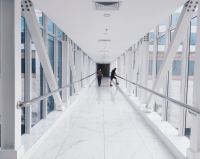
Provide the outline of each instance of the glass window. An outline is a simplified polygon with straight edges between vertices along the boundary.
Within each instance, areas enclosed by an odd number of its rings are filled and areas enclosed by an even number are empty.
[[[158,34],[160,34],[166,31],[166,20],[162,22],[158,27]]]
[[[58,41],[58,87],[61,88],[62,86],[62,42]],[[60,91],[60,95],[62,98],[62,91]]]
[[[72,73],[71,66],[70,69],[70,84],[73,83]],[[73,94],[73,90],[72,92],[73,89],[73,86],[70,86],[70,96],[74,95]]]
[[[24,91],[25,83],[24,81],[25,77],[25,20],[22,16],[21,19],[21,101],[23,102],[25,98],[24,97],[24,93],[25,89]],[[25,132],[25,108],[22,108],[21,111],[21,134],[24,134]]]
[[[48,36],[48,51],[49,59],[52,67],[53,73],[54,71],[54,37],[53,37],[49,35]],[[47,108],[48,114],[54,110],[54,101],[53,96],[49,96],[51,97],[48,97],[47,102]],[[49,84],[48,86],[48,92],[49,92],[51,91],[49,87]]]
[[[74,52],[74,65],[75,63],[76,54],[74,50]]]
[[[35,48],[35,46],[36,45],[32,44],[32,77],[32,99],[33,99],[42,95],[43,95],[43,69],[41,64],[40,61],[39,57]],[[31,122],[32,127],[38,123],[42,118],[42,106],[43,102],[41,101],[34,103],[31,106],[32,118]]]
[[[169,71],[168,92],[168,96],[176,100],[180,101],[181,95],[181,72],[182,54],[182,45],[180,45],[180,46],[173,61],[172,66]],[[177,129],[178,129],[179,119],[179,107],[175,104],[171,102],[168,102],[167,105],[167,121],[173,126]]]
[[[135,50],[133,53],[133,70],[135,66]]]
[[[58,38],[61,39],[62,39],[62,30],[58,28]]]
[[[43,14],[41,10],[39,10],[34,4],[34,8],[36,15],[37,19],[39,24],[43,25]]]
[[[195,57],[196,47],[196,38],[194,38],[194,34],[196,37],[196,33],[197,29],[195,25],[193,25],[197,23],[197,17],[196,17],[192,19],[190,25],[191,25],[190,36],[190,49],[188,63],[188,82],[187,99],[187,103],[188,105],[192,105],[193,92],[194,76]],[[190,115],[187,111],[186,116],[186,126],[185,135],[188,137],[190,137],[191,125],[191,113]]]
[[[154,39],[154,28],[149,34],[149,39],[152,40]]]
[[[47,21],[48,28],[48,32],[49,31],[54,34],[54,24],[49,18]]]
[[[176,25],[178,21],[183,7],[181,7],[176,11],[174,11],[176,12],[172,14],[171,17],[171,26]]]
[[[158,39],[158,50],[157,54],[156,69],[156,76],[158,74],[160,67],[164,58],[165,46],[165,35],[159,38]]]
[[[149,59],[148,74],[148,88],[151,89],[152,89],[152,83],[153,85],[152,81],[153,67],[153,48],[154,42],[150,42],[152,43],[149,43]]]

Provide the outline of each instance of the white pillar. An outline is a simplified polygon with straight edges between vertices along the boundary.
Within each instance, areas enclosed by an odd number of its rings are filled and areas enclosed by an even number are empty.
[[[69,69],[68,60],[69,62],[68,58],[68,54],[67,50],[68,46],[68,42],[67,41],[63,41],[62,44],[62,87],[67,85],[68,84],[69,84],[68,80],[68,76],[67,74]],[[62,101],[65,106],[69,106],[68,93],[68,89],[64,89],[62,92]]]
[[[1,0],[1,40],[1,56],[1,114],[1,142],[0,159],[9,158],[16,159],[20,157],[24,153],[24,149],[21,145],[21,109],[17,109],[17,102],[21,100],[21,0]]]
[[[200,10],[198,10],[197,30],[196,37],[196,45],[195,62],[194,78],[193,93],[193,104],[192,106],[198,109],[200,109],[200,101],[199,97],[200,91],[200,70],[199,72],[200,64]],[[197,116],[192,116],[191,125],[190,145],[190,147],[187,151],[187,158],[190,159],[199,159],[200,157],[200,116],[198,113]]]
[[[142,47],[142,52],[141,50],[142,55],[141,68],[141,73],[140,71],[141,77],[140,82],[141,80],[141,84],[143,87],[147,87],[148,75],[148,66],[149,50],[149,34],[145,35],[147,36],[144,36]],[[141,89],[141,95],[140,100],[141,104],[146,104],[147,100],[147,91],[143,89]]]

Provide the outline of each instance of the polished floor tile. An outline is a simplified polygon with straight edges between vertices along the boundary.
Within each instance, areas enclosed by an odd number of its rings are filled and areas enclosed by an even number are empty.
[[[81,97],[74,106],[73,110],[63,119],[55,129],[33,155],[30,159],[161,159],[175,159],[174,155],[170,151],[145,121],[115,86],[109,87],[109,78],[103,78],[101,87],[98,87],[96,81]]]

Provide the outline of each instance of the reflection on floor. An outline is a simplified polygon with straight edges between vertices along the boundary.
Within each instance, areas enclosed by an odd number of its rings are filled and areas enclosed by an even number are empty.
[[[55,129],[45,141],[32,156],[31,159],[45,159],[43,158],[52,159],[162,159],[174,159],[174,156],[144,120],[131,105],[115,86],[109,88],[109,78],[103,78],[101,87],[97,87],[97,80],[81,98],[77,103],[70,115],[65,118]]]

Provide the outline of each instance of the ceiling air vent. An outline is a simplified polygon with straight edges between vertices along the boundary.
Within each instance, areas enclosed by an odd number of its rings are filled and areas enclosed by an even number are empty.
[[[95,10],[119,10],[121,5],[121,2],[120,1],[116,2],[103,2],[93,1],[93,6]]]
[[[99,39],[99,42],[111,42],[111,40],[109,39]]]

